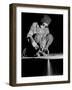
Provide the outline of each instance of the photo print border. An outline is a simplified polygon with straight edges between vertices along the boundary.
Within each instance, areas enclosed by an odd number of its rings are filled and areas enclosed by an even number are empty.
[[[14,4],[10,4],[9,8],[10,6],[10,61],[9,63],[10,67],[9,72],[10,70],[9,75],[9,84],[12,86],[25,86],[36,85],[40,85],[53,84],[68,83],[70,82],[70,7],[64,6],[58,6],[42,5],[26,4],[22,4],[12,3]],[[68,48],[67,51],[68,52],[64,55],[68,55],[66,56],[68,57],[64,56],[63,60],[65,57],[66,61],[66,64],[65,61],[63,62],[64,66],[64,69],[63,69],[65,73],[65,66],[66,68],[67,69],[65,75],[66,73],[66,77],[64,80],[63,77],[57,76],[56,77],[54,76],[49,77],[51,76],[46,77],[48,76],[42,77],[32,77],[28,78],[30,77],[25,77],[24,79],[20,77],[21,71],[21,64],[20,66],[19,64],[21,60],[21,56],[20,58],[21,55],[18,55],[22,52],[18,52],[22,50],[21,49],[20,47],[22,47],[18,45],[18,43],[21,38],[20,39],[21,35],[18,34],[21,34],[21,27],[18,27],[16,26],[21,24],[17,22],[19,22],[18,17],[20,17],[21,13],[22,12],[26,12],[25,9],[26,8],[30,9],[28,10],[33,9],[38,10],[37,14],[38,13],[41,13],[42,9],[43,10],[47,12],[47,10],[54,10],[59,11],[57,10],[61,11],[62,10],[63,12],[66,11],[68,22],[66,23],[68,27],[67,27],[66,31],[67,35],[66,39],[67,37],[67,43],[69,45],[65,47]],[[55,57],[55,55],[51,55],[51,57],[49,54],[48,59],[52,59],[50,58]],[[63,78],[62,79],[58,79],[57,81],[57,77],[59,78]],[[19,8],[23,9],[22,10],[21,12]],[[63,35],[65,33],[64,31]],[[31,12],[30,10],[29,12]],[[66,24],[62,24],[64,25]],[[66,26],[62,26],[64,27]],[[26,56],[25,58],[27,58]],[[64,49],[64,46],[63,47]],[[64,54],[64,51],[63,52]]]

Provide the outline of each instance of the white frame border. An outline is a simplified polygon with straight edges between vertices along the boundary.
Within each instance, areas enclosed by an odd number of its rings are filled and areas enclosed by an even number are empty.
[[[68,79],[68,47],[67,49],[68,45],[68,10],[63,9],[59,9],[45,8],[38,8],[24,7],[17,7],[16,10],[16,23],[17,21],[16,28],[16,33],[17,31],[16,36],[17,36],[16,39],[16,44],[17,42],[16,46],[17,44],[16,49],[16,83],[30,83],[43,82],[47,82],[62,81],[67,81]],[[63,25],[63,42],[64,40],[63,45],[63,52],[64,50],[63,55],[64,61],[63,59],[64,63],[63,61],[63,66],[64,74],[59,76],[60,75],[56,76],[45,76],[41,77],[43,76],[39,77],[29,77],[25,78],[27,77],[23,78],[21,76],[21,12],[25,12],[36,13],[46,13],[50,14],[48,13],[53,14],[63,14],[63,22],[64,20]]]

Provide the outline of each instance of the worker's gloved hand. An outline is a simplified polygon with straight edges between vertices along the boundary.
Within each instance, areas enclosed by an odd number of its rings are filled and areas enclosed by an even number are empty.
[[[39,47],[35,41],[33,41],[32,44],[33,47],[37,50]]]

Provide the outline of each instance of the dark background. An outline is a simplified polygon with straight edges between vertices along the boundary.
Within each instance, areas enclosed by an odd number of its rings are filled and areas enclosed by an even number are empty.
[[[34,58],[30,59],[26,58],[28,59],[22,59],[22,63],[21,67],[22,65],[21,73],[22,71],[21,76],[23,77],[27,77],[40,76],[48,76],[49,75],[48,70],[48,60],[46,59],[42,59],[38,58],[40,59],[36,59]],[[51,71],[51,75],[63,75],[63,59],[58,59],[52,60],[51,58],[50,62],[50,66],[51,70],[49,71]]]
[[[38,24],[42,23],[40,22],[44,15],[46,15],[50,16],[51,20],[52,20],[50,26],[49,24],[50,33],[53,35],[54,39],[53,43],[52,44],[49,48],[50,53],[54,53],[52,54],[57,53],[63,53],[63,15],[53,14],[46,14],[32,13],[22,13],[21,16],[22,14],[21,18],[22,24],[21,23],[22,26],[21,31],[22,29],[22,33],[21,37],[22,35],[21,41],[22,39],[22,53],[23,51],[26,46],[26,39],[27,33],[28,33],[33,22],[38,22]],[[29,51],[31,51],[30,49]]]

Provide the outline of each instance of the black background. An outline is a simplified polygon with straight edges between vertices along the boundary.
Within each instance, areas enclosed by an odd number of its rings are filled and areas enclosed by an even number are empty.
[[[46,59],[39,59],[41,58],[37,59],[31,58],[33,59],[22,59],[22,63],[21,67],[22,65],[21,73],[22,71],[21,76],[23,77],[27,77],[40,76],[47,76],[49,74],[48,71],[48,60]],[[56,59],[54,60],[50,60],[50,62],[52,73],[51,75],[63,75],[63,59]]]
[[[49,48],[50,53],[54,53],[52,54],[57,53],[63,53],[63,15],[53,14],[46,14],[32,13],[22,13],[21,16],[22,25],[21,23],[22,27],[21,26],[22,33],[21,37],[22,35],[21,41],[22,39],[22,53],[23,51],[23,50],[25,47],[26,46],[25,41],[27,34],[28,33],[33,22],[38,22],[38,24],[42,23],[39,21],[41,21],[41,17],[42,19],[44,15],[46,15],[50,16],[51,20],[52,20],[50,26],[49,24],[50,33],[53,35],[54,39],[53,43],[52,44]]]

